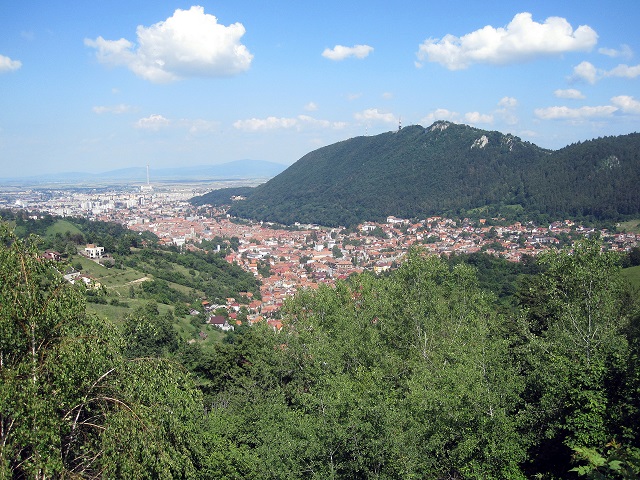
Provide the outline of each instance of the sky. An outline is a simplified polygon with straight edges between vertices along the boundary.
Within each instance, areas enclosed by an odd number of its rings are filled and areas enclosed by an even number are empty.
[[[0,3],[0,178],[64,172],[98,172],[149,165],[153,168],[218,164],[242,159],[265,160],[290,165],[312,150],[357,136],[377,134],[416,124],[427,127],[438,119],[515,135],[545,148],[555,149],[594,138],[640,131],[640,3],[636,0],[603,1],[583,0],[490,1],[392,1],[222,0],[214,1],[64,0],[7,0]]]

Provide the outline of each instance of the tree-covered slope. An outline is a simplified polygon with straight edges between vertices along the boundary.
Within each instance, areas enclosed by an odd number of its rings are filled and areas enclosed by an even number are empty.
[[[413,126],[371,137],[358,137],[321,148],[307,154],[281,174],[254,189],[245,201],[234,202],[230,213],[242,217],[290,224],[297,221],[333,225],[350,225],[367,220],[380,220],[389,215],[409,218],[439,214],[462,214],[479,207],[517,204],[529,212],[553,215],[592,215],[603,220],[640,212],[640,194],[634,186],[640,174],[638,153],[640,134],[604,138],[569,146],[555,152],[543,149],[511,135],[440,121],[427,128]]]
[[[230,187],[214,190],[203,195],[202,195],[191,198],[191,203],[196,206],[199,206],[207,204],[216,206],[229,205],[236,197],[245,197],[251,194],[254,189],[253,187]]]

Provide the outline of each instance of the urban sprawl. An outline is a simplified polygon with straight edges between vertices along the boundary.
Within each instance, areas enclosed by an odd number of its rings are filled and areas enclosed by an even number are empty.
[[[184,249],[200,249],[202,240],[239,238],[238,251],[229,251],[226,260],[252,272],[261,282],[261,300],[251,310],[259,310],[264,317],[278,310],[286,298],[302,288],[316,288],[321,284],[331,284],[352,274],[368,270],[379,273],[397,266],[411,247],[420,246],[424,251],[439,255],[484,252],[517,262],[527,255],[534,256],[550,248],[556,248],[576,238],[598,234],[610,249],[625,252],[638,244],[640,236],[632,233],[616,233],[584,227],[569,220],[560,220],[544,226],[525,223],[506,225],[498,219],[454,220],[436,216],[417,221],[390,217],[383,223],[365,223],[349,229],[296,224],[294,229],[266,223],[242,221],[229,217],[224,210],[211,207],[194,207],[187,201],[194,196],[206,193],[207,189],[186,186],[144,187],[98,193],[73,190],[15,190],[0,193],[0,208],[15,208],[61,216],[82,216],[102,221],[117,222],[134,231],[149,231],[157,235],[161,243]]]

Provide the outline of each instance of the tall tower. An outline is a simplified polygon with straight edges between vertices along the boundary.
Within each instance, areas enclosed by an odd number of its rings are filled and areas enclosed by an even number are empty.
[[[147,181],[146,185],[141,185],[140,188],[142,192],[150,192],[154,189],[153,188],[150,184],[149,170],[149,166],[147,163],[146,170],[147,177]]]

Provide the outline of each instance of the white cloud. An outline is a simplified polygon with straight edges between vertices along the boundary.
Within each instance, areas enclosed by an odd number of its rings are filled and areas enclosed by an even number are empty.
[[[635,78],[640,76],[640,65],[630,66],[624,64],[620,64],[611,70],[604,73],[604,76],[614,77]]]
[[[578,79],[583,80],[591,84],[594,84],[598,78],[598,71],[594,65],[587,61],[583,61],[578,65],[574,67],[572,77],[569,78],[572,80]]]
[[[498,106],[506,108],[512,108],[516,107],[518,103],[516,99],[512,97],[504,97],[498,102]]]
[[[8,72],[17,70],[23,66],[21,62],[17,60],[13,60],[6,56],[0,54],[0,73]]]
[[[459,114],[456,112],[450,111],[446,109],[438,108],[421,119],[422,125],[426,126],[430,125],[436,121],[441,120],[445,120],[454,122],[458,122],[459,118]]]
[[[571,80],[584,80],[591,84],[594,84],[603,78],[610,77],[619,77],[632,79],[640,76],[640,65],[630,66],[626,64],[620,64],[609,71],[601,69],[597,69],[594,65],[586,61],[584,61],[574,67],[574,72],[570,79]]]
[[[544,120],[563,119],[571,119],[576,120],[594,118],[610,117],[618,108],[611,105],[606,105],[604,106],[586,106],[578,108],[571,108],[564,106],[557,106],[535,109],[534,112],[537,117]]]
[[[297,122],[295,118],[279,118],[271,116],[263,119],[254,118],[243,120],[239,120],[233,123],[233,125],[236,129],[248,131],[273,130],[276,129],[286,129],[295,127]]]
[[[558,89],[554,91],[554,95],[558,98],[571,99],[583,99],[586,97],[579,90],[575,89]]]
[[[370,46],[366,45],[356,45],[352,47],[348,47],[340,45],[336,45],[333,49],[326,48],[322,53],[322,56],[331,60],[340,61],[350,57],[354,57],[360,59],[367,57],[374,49]]]
[[[333,122],[325,120],[316,119],[310,116],[304,115],[299,115],[297,118],[301,124],[301,126],[304,124],[325,129],[340,129],[346,127],[346,122]]]
[[[204,13],[204,7],[194,6],[187,10],[176,9],[172,17],[148,27],[137,26],[137,47],[131,42],[123,38],[116,40],[106,40],[101,36],[93,40],[85,38],[85,45],[97,49],[96,55],[99,61],[108,65],[125,66],[142,78],[157,83],[164,83],[191,76],[218,77],[235,75],[249,69],[253,56],[240,41],[245,32],[244,26],[240,23],[235,23],[228,26],[218,24],[215,16]]]
[[[640,101],[636,100],[630,96],[621,95],[611,98],[611,102],[620,109],[624,113],[636,114],[640,114]]]
[[[313,102],[309,102],[304,106],[304,110],[307,111],[316,111],[318,108],[317,104]]]
[[[251,132],[288,129],[295,129],[300,130],[306,127],[329,129],[340,129],[345,127],[347,123],[341,122],[332,122],[324,120],[319,120],[307,115],[300,115],[297,117],[277,117],[271,116],[262,119],[256,118],[247,119],[243,120],[239,120],[233,123],[233,127],[239,130],[247,131]]]
[[[495,28],[489,25],[460,37],[448,34],[441,39],[429,38],[420,45],[417,55],[420,62],[426,61],[439,63],[451,70],[464,69],[475,63],[504,64],[519,62],[541,56],[558,54],[575,51],[589,51],[596,44],[598,36],[592,28],[586,25],[580,26],[574,30],[565,18],[557,17],[548,17],[543,24],[533,21],[530,13],[524,12],[515,15],[511,22],[504,28]]]
[[[361,97],[362,95],[362,93],[350,93],[346,95],[347,100],[352,101],[357,99]]]
[[[148,117],[142,118],[135,123],[135,127],[140,129],[156,131],[169,126],[171,122],[166,118],[161,115],[157,114],[153,114]]]
[[[482,114],[478,112],[467,112],[464,116],[466,122],[470,124],[492,124],[494,119],[493,115],[486,114]]]
[[[518,122],[518,118],[515,113],[515,110],[518,105],[517,98],[505,96],[497,103],[500,108],[495,111],[496,115],[502,118],[503,121],[510,125],[516,125]],[[491,122],[484,122],[487,123],[493,123]]]
[[[132,110],[132,108],[130,105],[122,104],[110,106],[96,106],[92,109],[95,113],[100,114],[105,113],[120,114],[128,112]]]
[[[394,94],[390,92],[385,92],[382,94],[382,98],[388,100],[392,99],[394,98]]]
[[[377,109],[367,109],[361,112],[358,112],[354,114],[355,119],[359,121],[374,122],[395,123],[397,120],[395,116],[391,113],[385,113],[381,112]]]
[[[607,48],[601,48],[597,51],[604,55],[611,57],[617,57],[630,58],[633,56],[633,52],[629,45],[623,44],[619,50]]]
[[[538,137],[538,133],[534,131],[530,130],[523,130],[519,132],[519,136],[527,138],[526,137],[530,138],[537,137]]]

